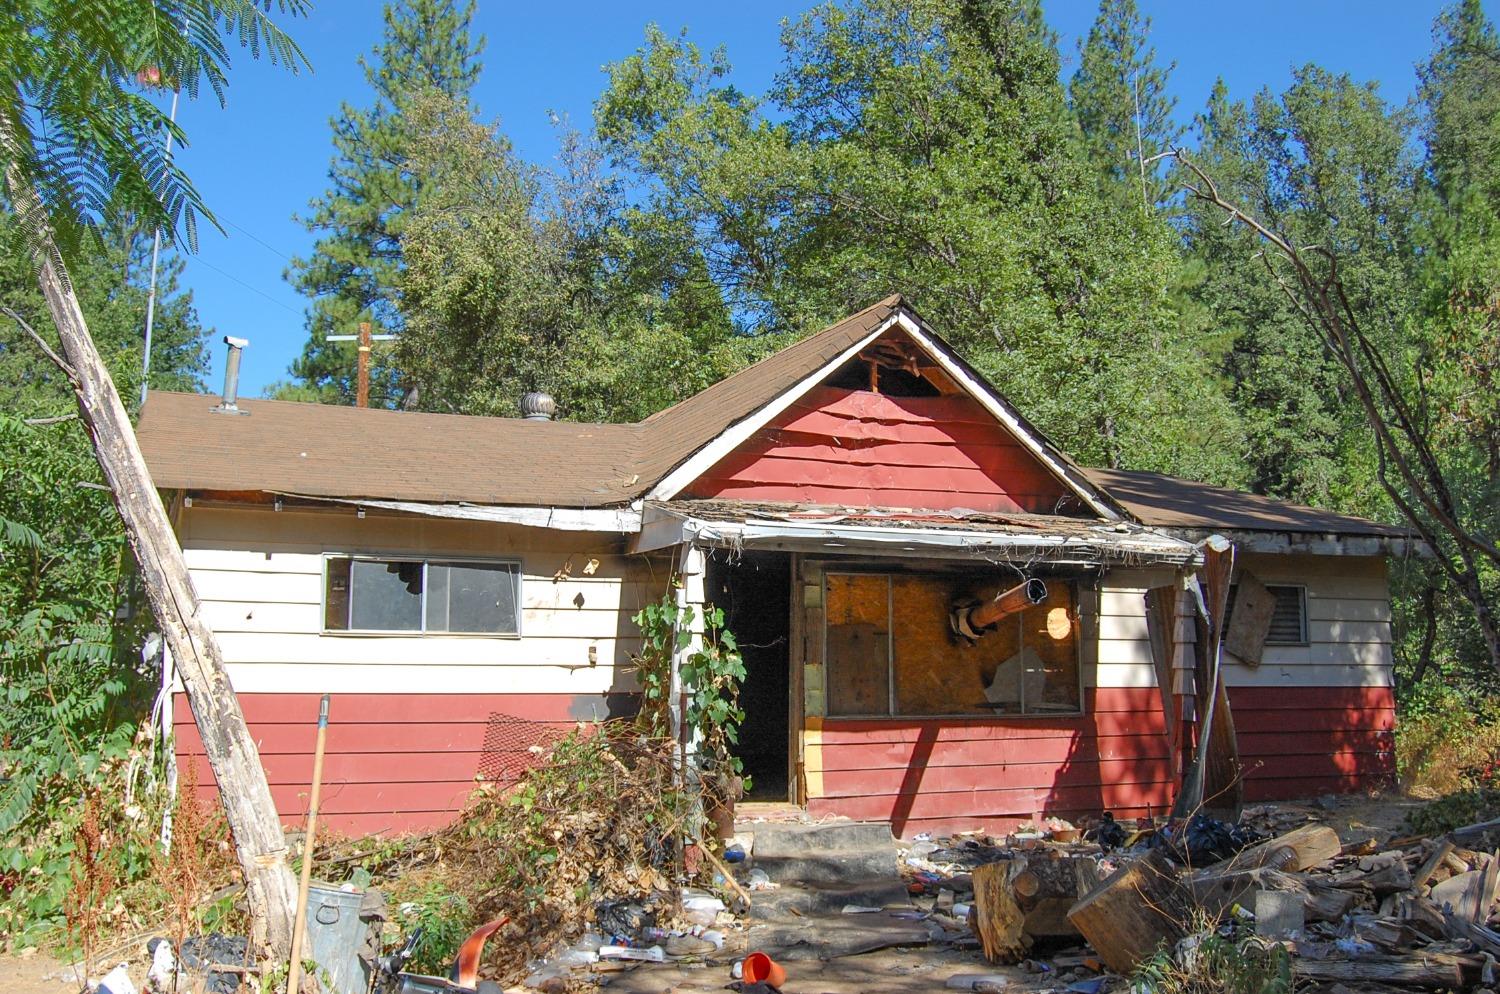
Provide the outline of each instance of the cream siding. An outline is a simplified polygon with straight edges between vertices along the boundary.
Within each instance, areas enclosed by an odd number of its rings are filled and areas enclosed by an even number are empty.
[[[362,519],[351,509],[316,511],[199,506],[183,509],[178,528],[204,617],[218,636],[235,689],[248,693],[559,693],[583,695],[636,690],[629,668],[641,641],[630,616],[665,589],[669,568],[666,562],[625,554],[621,535],[546,531],[496,523],[413,518],[368,512]],[[323,632],[323,568],[328,554],[398,555],[520,560],[522,567],[522,614],[520,636],[365,634]]]

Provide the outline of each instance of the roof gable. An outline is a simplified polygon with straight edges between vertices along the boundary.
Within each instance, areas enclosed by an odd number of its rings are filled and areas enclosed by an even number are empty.
[[[925,424],[929,432],[944,421],[971,425],[957,432],[966,438],[969,451],[936,454],[949,469],[969,470],[966,485],[976,487],[940,501],[941,484],[926,489],[885,474],[886,483],[871,488],[871,473],[843,469],[834,474],[846,483],[825,488],[827,498],[842,487],[852,503],[862,492],[879,507],[903,498],[883,491],[908,490],[910,501],[895,506],[972,506],[977,497],[985,510],[1030,510],[1047,503],[1049,511],[1071,502],[1073,510],[1108,518],[1123,517],[1122,509],[970,367],[897,296],[780,352],[771,359],[798,353],[772,376],[765,360],[644,423],[643,427],[660,432],[672,413],[727,386],[741,406],[730,412],[701,408],[724,427],[662,474],[646,496],[664,500],[690,494],[785,499],[791,479],[755,480],[745,476],[757,470],[785,473],[795,468],[773,460],[798,458],[793,452],[772,453],[795,421],[805,427],[809,395],[832,383],[865,395],[865,406],[884,404],[885,411],[870,411],[852,420],[869,423],[905,421]],[[905,412],[888,400],[879,402],[881,377],[926,388],[926,393],[946,398],[946,404],[907,403]],[[811,441],[820,455],[836,459],[829,440]],[[858,390],[858,378],[866,368],[874,390]],[[775,482],[777,496],[747,486]],[[899,468],[888,462],[879,465],[892,472]],[[861,465],[858,459],[841,459],[846,464]],[[1005,468],[996,461],[1008,454]]]

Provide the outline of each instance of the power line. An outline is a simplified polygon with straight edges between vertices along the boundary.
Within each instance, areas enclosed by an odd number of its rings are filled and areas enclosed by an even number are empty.
[[[217,212],[216,216],[230,226],[253,240],[272,253],[290,263],[294,263],[293,259],[247,229],[228,218],[221,212]]]
[[[204,266],[209,269],[251,291],[282,308],[300,317],[304,316],[302,312],[295,309],[260,289],[229,273],[209,263],[200,256],[193,256],[193,261]]]

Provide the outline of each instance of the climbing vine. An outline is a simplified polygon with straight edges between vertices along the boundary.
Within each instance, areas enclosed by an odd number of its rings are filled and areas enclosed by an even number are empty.
[[[686,696],[682,722],[695,733],[699,768],[705,777],[705,787],[725,801],[736,793],[743,770],[742,761],[733,753],[745,715],[739,704],[740,686],[747,672],[734,635],[724,627],[724,612],[711,604],[704,609],[702,639],[691,638],[696,609],[677,604],[675,592],[681,581],[674,578],[661,599],[642,608],[632,619],[642,632],[642,649],[636,660],[636,671],[644,696],[639,721],[644,730],[653,735],[670,735],[670,698],[673,656],[682,652],[680,670]]]

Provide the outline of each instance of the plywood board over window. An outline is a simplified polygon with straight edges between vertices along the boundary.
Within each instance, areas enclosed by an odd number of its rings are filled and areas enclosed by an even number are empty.
[[[973,644],[952,635],[948,616],[956,601],[992,597],[1009,583],[981,582],[960,574],[858,573],[826,573],[826,641],[829,714],[835,716],[938,716],[1077,713],[1081,707],[1077,597],[1074,584],[1066,579],[1049,580],[1047,603],[1005,619]]]

